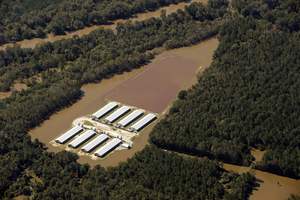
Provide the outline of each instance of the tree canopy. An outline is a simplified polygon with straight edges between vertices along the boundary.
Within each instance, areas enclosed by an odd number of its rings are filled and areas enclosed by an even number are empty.
[[[270,1],[266,1],[247,4],[237,1],[233,3],[241,13],[233,15],[231,20],[224,24],[220,31],[220,44],[215,54],[213,64],[199,80],[196,86],[192,89],[179,96],[168,116],[157,125],[151,136],[151,141],[160,147],[197,155],[203,155],[231,163],[249,165],[254,158],[250,154],[251,147],[268,150],[261,161],[255,167],[275,173],[296,178],[300,178],[300,126],[299,93],[300,79],[299,62],[300,39],[298,29],[287,29],[279,22],[287,17],[278,15],[283,8],[290,8],[288,16],[294,19],[294,15],[300,16],[298,10],[299,1],[277,1],[275,5],[271,6]],[[276,21],[262,16],[257,16],[254,11],[246,12],[250,5],[255,5],[257,10],[266,9],[269,14],[276,17]]]

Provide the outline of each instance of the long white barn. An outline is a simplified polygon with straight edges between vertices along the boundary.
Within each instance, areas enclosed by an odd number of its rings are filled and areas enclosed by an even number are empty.
[[[151,113],[148,114],[138,121],[131,126],[130,129],[132,131],[138,131],[140,130],[150,123],[157,118],[155,114]]]
[[[118,103],[116,102],[110,102],[104,106],[99,110],[96,112],[92,114],[92,116],[99,119],[100,118],[107,114],[109,112],[116,108],[118,105]]]
[[[143,115],[144,111],[140,109],[138,110],[136,110],[131,113],[118,122],[117,125],[123,127],[127,126],[128,124],[132,122],[138,118],[142,115]]]
[[[88,130],[76,138],[70,143],[69,144],[68,146],[75,148],[76,148],[86,141],[92,137],[96,134],[96,132],[92,130]]]
[[[112,123],[120,117],[129,111],[130,111],[130,107],[126,106],[123,106],[119,108],[111,114],[105,118],[105,120],[111,123]]]
[[[58,143],[63,144],[70,139],[79,133],[83,130],[83,128],[79,126],[76,126],[72,128],[54,140]]]
[[[81,150],[88,153],[89,152],[90,152],[98,146],[104,142],[109,138],[106,134],[101,134],[99,135],[94,139],[93,140],[82,147]]]
[[[103,157],[108,153],[114,149],[119,145],[120,145],[121,141],[121,140],[117,138],[113,138],[113,139],[103,146],[98,149],[95,153],[95,155],[99,157]]]

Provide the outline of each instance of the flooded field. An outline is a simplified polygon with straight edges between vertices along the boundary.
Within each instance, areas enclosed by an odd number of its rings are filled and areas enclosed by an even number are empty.
[[[152,12],[142,13],[137,14],[137,15],[132,18],[125,20],[116,20],[111,23],[112,24],[106,25],[96,25],[88,27],[72,32],[67,33],[64,35],[58,35],[48,34],[46,38],[37,38],[19,41],[15,43],[8,43],[0,46],[0,50],[3,50],[16,44],[20,45],[23,48],[33,48],[38,45],[43,43],[50,42],[58,41],[59,40],[72,38],[74,36],[82,36],[86,35],[95,30],[100,28],[116,30],[115,29],[118,23],[124,23],[129,20],[134,21],[140,21],[148,19],[154,17],[159,17],[161,13],[162,10],[166,10],[166,14],[171,14],[169,13],[175,12],[179,9],[184,9],[184,7],[191,3],[187,3],[183,2],[183,3],[174,4],[164,7]],[[205,4],[209,1],[207,0],[193,0],[190,2],[201,2]]]
[[[189,88],[194,83],[196,82],[196,74],[206,69],[209,65],[211,63],[213,52],[216,48],[218,44],[217,38],[202,42],[201,44],[190,47],[182,48],[175,50],[167,51],[159,55],[148,65],[146,70],[118,87],[113,89],[107,96],[110,99],[116,100],[130,105],[134,105],[151,111],[160,113],[163,112],[177,95],[179,90]]]
[[[227,164],[223,164],[224,168],[229,171],[237,172],[238,173],[249,172],[253,173],[260,182],[260,186],[253,193],[250,197],[250,200],[287,200],[290,195],[292,194],[296,194],[300,195],[300,180],[297,180],[265,172],[259,170],[251,169],[248,167],[244,167],[235,165]]]
[[[157,59],[152,63],[147,66],[147,70],[143,72],[137,76],[133,79],[127,81],[119,87],[115,88],[108,96],[109,99],[113,99],[126,104],[133,105],[158,113],[163,111],[165,109],[172,99],[176,98],[177,93],[182,87],[182,83],[190,82],[191,74],[196,74],[197,68],[197,64],[190,60],[179,57],[176,58],[174,55],[161,59]]]
[[[143,108],[150,111],[160,113],[164,112],[176,97],[178,92],[183,89],[190,87],[196,82],[197,73],[202,70],[208,67],[212,60],[213,51],[218,47],[218,40],[214,38],[191,47],[177,49],[166,51],[157,56],[151,63],[139,69],[121,75],[117,75],[109,79],[104,80],[97,84],[88,84],[82,87],[84,94],[83,98],[71,106],[53,115],[40,126],[30,131],[30,134],[34,140],[36,138],[46,144],[50,151],[56,152],[62,150],[51,145],[48,143],[71,127],[72,121],[77,118],[94,112],[100,108],[107,100],[116,100],[121,102],[127,104]],[[86,156],[80,157],[79,162],[84,163],[88,163],[91,165],[101,164],[103,166],[116,166],[119,162],[124,161],[131,157],[137,152],[144,148],[147,143],[149,134],[155,123],[141,132],[141,134],[135,138],[133,146],[130,150],[116,151],[104,159],[92,160]]]

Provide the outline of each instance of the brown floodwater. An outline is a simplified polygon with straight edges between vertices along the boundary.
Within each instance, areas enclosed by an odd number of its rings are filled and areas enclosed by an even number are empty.
[[[46,38],[38,38],[28,39],[20,41],[13,43],[9,43],[2,45],[0,45],[0,50],[3,50],[16,44],[21,46],[23,48],[33,48],[40,44],[48,42],[52,42],[64,39],[68,39],[74,37],[74,36],[78,36],[80,37],[88,34],[95,30],[100,28],[116,30],[115,29],[118,23],[124,23],[129,20],[134,21],[140,21],[152,18],[153,17],[159,17],[161,13],[162,9],[166,11],[166,14],[171,14],[169,13],[175,12],[179,9],[184,9],[184,7],[191,3],[181,2],[183,3],[174,4],[164,7],[152,12],[140,13],[129,19],[125,20],[122,19],[113,21],[111,24],[107,25],[97,25],[86,27],[82,29],[75,31],[66,33],[65,35],[58,35],[48,34]],[[193,0],[190,2],[201,2],[205,4],[209,1],[207,0]]]
[[[49,119],[45,121],[39,126],[30,131],[32,139],[36,138],[47,145],[49,151],[57,152],[62,150],[62,148],[52,146],[49,142],[71,127],[73,120],[81,116],[93,113],[103,105],[108,100],[116,100],[126,104],[140,107],[150,111],[157,112],[161,114],[166,111],[180,90],[191,87],[196,81],[198,73],[208,67],[212,60],[213,51],[218,47],[218,40],[214,38],[202,42],[196,46],[182,48],[174,50],[169,50],[162,53],[154,58],[151,63],[141,68],[104,80],[97,84],[88,84],[83,86],[84,96],[78,102],[67,108],[52,115]],[[116,151],[103,159],[93,160],[86,156],[80,156],[79,163],[88,163],[92,166],[99,164],[106,167],[115,166],[131,157],[137,152],[141,150],[147,145],[149,135],[155,122],[144,130],[134,140],[133,147],[129,150]]]
[[[178,56],[172,55],[161,59],[159,58],[154,60],[151,64],[148,65],[146,70],[137,76],[111,91],[111,93],[107,95],[109,99],[113,99],[126,104],[130,105],[134,105],[145,109],[150,111],[159,113],[163,111],[168,105],[172,99],[175,99],[178,92],[182,87],[182,83],[190,82],[190,78],[197,72],[198,65],[193,61]]]
[[[178,91],[189,88],[197,79],[195,74],[206,69],[210,64],[212,60],[212,55],[218,44],[218,39],[212,39],[203,42],[199,45],[192,46],[164,52],[156,57],[153,62],[148,65],[146,70],[133,78],[127,81],[119,87],[115,88],[108,94],[108,98],[116,100],[130,105],[134,105],[151,111],[160,113],[164,111],[172,101],[176,98]]]
[[[260,186],[256,189],[250,197],[250,200],[287,200],[291,194],[296,194],[300,195],[300,180],[298,180],[273,174],[253,169],[246,167],[228,164],[223,164],[223,166],[226,170],[235,172],[240,173],[250,172],[254,174],[259,181]]]

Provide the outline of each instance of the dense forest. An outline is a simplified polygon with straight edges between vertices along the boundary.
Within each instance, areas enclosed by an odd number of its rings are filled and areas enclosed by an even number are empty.
[[[130,23],[118,26],[116,34],[109,30],[98,30],[82,38],[76,38],[46,44],[34,49],[22,49],[18,47],[11,48],[0,53],[1,90],[5,91],[16,81],[25,81],[29,88],[0,101],[0,193],[1,199],[11,199],[20,195],[29,196],[33,199],[169,199],[247,199],[256,185],[254,176],[250,174],[237,174],[226,172],[217,162],[206,159],[198,159],[184,158],[174,153],[165,152],[153,146],[148,147],[127,162],[115,168],[105,169],[99,166],[93,169],[88,166],[77,163],[78,155],[69,152],[51,153],[47,152],[45,146],[37,141],[32,141],[26,132],[39,124],[53,113],[81,98],[82,93],[79,87],[86,82],[99,81],[104,78],[141,66],[149,61],[154,55],[153,50],[158,47],[172,48],[190,45],[216,34],[224,21],[219,18],[226,14],[226,4],[210,4],[206,7],[201,4],[193,4],[185,10],[167,16],[163,14],[160,19],[152,19],[134,24]],[[205,10],[205,17],[197,17]]]
[[[220,45],[214,56],[214,61],[211,67],[199,80],[197,85],[192,90],[180,92],[177,101],[171,109],[169,115],[156,126],[151,136],[151,141],[158,146],[163,148],[217,159],[231,163],[249,165],[254,158],[250,154],[250,148],[267,149],[262,161],[256,164],[257,168],[283,175],[298,178],[300,177],[300,70],[300,38],[298,25],[300,1],[256,1],[248,4],[234,1],[233,5],[237,6],[238,13],[220,29]]]
[[[24,0],[20,1],[14,0],[2,0],[0,6],[0,44],[38,37],[45,37],[47,33],[60,34],[58,35],[65,34],[66,31],[72,31],[84,28],[86,26],[110,23],[113,20],[123,18],[128,18],[138,13],[155,10],[163,6],[186,1],[187,0],[48,0],[44,1],[36,0]]]
[[[247,199],[248,195],[256,185],[253,176],[248,173],[240,175],[235,174],[224,171],[217,162],[206,159],[185,159],[173,153],[164,152],[152,146],[153,147],[147,147],[133,158],[115,168],[111,168],[107,170],[99,166],[91,170],[87,166],[76,163],[77,156],[73,154],[64,152],[56,154],[41,154],[37,160],[15,181],[5,193],[7,199],[19,194],[33,195],[33,199],[114,199],[118,200],[127,199],[233,199],[238,200]]]

